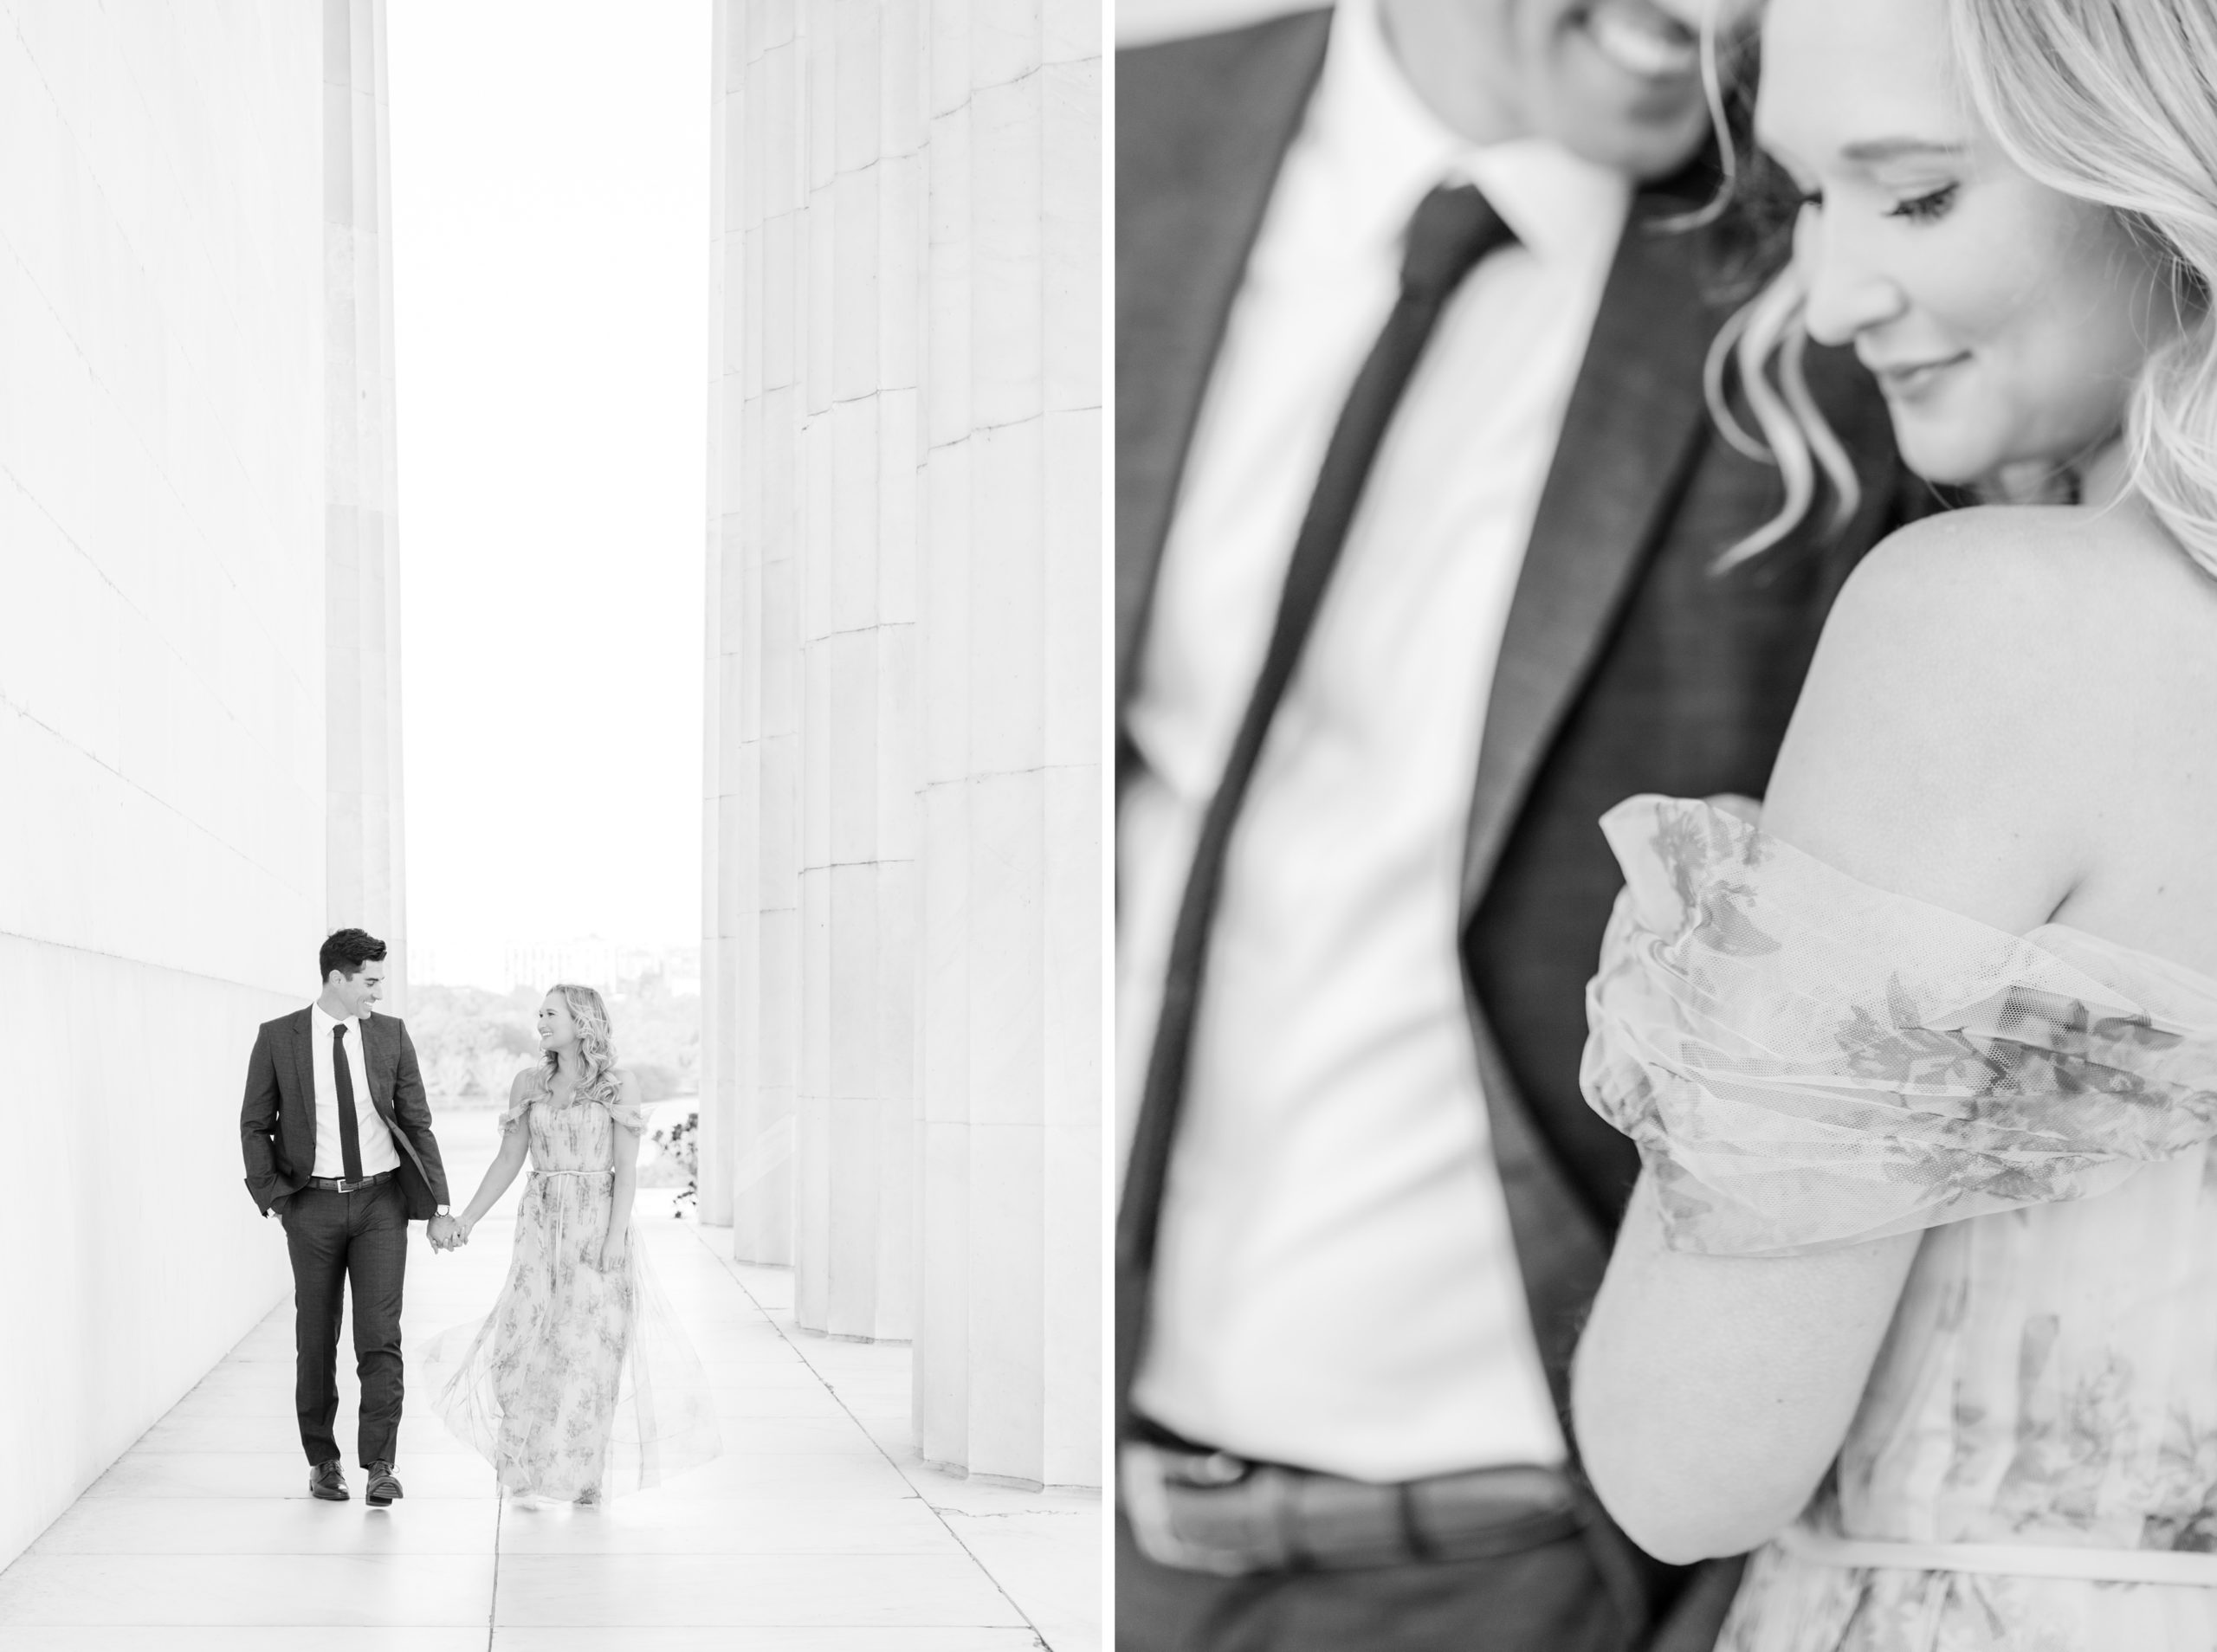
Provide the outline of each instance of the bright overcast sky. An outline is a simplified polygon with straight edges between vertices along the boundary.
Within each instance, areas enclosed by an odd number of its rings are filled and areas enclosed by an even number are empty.
[[[699,939],[710,14],[708,0],[585,5],[577,0],[391,0],[388,4],[409,919],[417,945],[469,949],[587,935],[657,946]]]

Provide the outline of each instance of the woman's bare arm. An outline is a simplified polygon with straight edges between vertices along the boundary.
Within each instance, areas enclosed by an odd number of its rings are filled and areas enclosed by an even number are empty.
[[[610,1269],[621,1268],[627,1251],[629,1230],[637,1188],[640,1136],[638,1131],[617,1121],[612,1127],[613,1184],[609,1231],[603,1243],[602,1267]],[[622,1105],[635,1113],[640,1106],[638,1084],[633,1074],[624,1070],[618,1074]]]
[[[465,1242],[471,1229],[501,1197],[523,1167],[528,1153],[527,1125],[521,1121],[504,1132],[499,1151],[485,1173],[475,1195],[458,1219]],[[519,1072],[512,1081],[509,1105],[511,1111],[520,1106],[531,1074],[530,1068]]]
[[[1763,829],[1867,882],[2021,932],[2047,919],[2071,888],[2078,862],[2078,822],[2040,788],[2053,754],[2027,748],[2035,736],[2057,737],[2052,686],[2032,681],[2028,661],[2071,658],[2039,631],[2045,606],[2012,598],[2026,571],[1956,527],[1896,536],[1852,580],[1828,627],[1763,805]],[[1703,1255],[1668,1249],[1653,1190],[1644,1181],[1635,1194],[1577,1357],[1572,1409],[1583,1463],[1603,1501],[1637,1544],[1677,1563],[1745,1551],[1772,1535],[1802,1509],[1836,1455],[1863,1392],[1919,1242],[1916,1234],[1782,1259]]]

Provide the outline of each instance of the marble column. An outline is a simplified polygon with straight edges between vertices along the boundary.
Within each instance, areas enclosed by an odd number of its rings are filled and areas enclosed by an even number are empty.
[[[913,1274],[915,732],[914,565],[917,455],[917,268],[921,242],[921,86],[913,8],[869,0],[800,0],[797,5],[731,3],[718,8],[715,425],[708,824],[710,995],[706,1028],[708,1216],[734,1223],[739,1255],[795,1263],[797,1316],[805,1328],[869,1339],[907,1338]]]
[[[407,976],[403,797],[389,133],[384,0],[323,0],[323,255],[325,288],[325,509],[327,848],[326,927],[363,926],[388,943],[386,1005],[404,1013]]]
[[[923,721],[920,1087],[923,1128],[915,1410],[926,1459],[1027,1483],[1101,1483],[1102,765],[1100,9],[1095,0],[934,0],[930,7],[926,501],[919,582]]]
[[[779,1222],[791,1232],[800,1323],[833,1334],[917,1339],[917,1429],[931,1459],[1031,1483],[1098,1484],[1100,1414],[1101,646],[1100,15],[1097,0],[718,0],[708,813],[705,1212],[734,1223],[738,1255],[777,1261]]]
[[[801,499],[801,1038],[797,1100],[796,1315],[804,1328],[869,1339],[908,1339],[912,1297],[916,740],[915,553],[918,448],[918,257],[922,238],[922,109],[916,7],[902,0],[800,0],[807,116],[805,202],[796,241],[803,260],[798,448]]]
[[[792,1261],[794,1111],[801,971],[798,435],[800,423],[798,324],[803,203],[802,42],[792,7],[718,0],[714,16],[711,357],[704,859],[703,1036],[700,1154],[702,1217],[731,1226],[738,1259],[779,1265]]]

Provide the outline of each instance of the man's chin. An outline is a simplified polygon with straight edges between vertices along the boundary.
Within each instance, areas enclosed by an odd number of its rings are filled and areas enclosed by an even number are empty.
[[[1690,162],[1709,138],[1710,126],[1705,108],[1697,101],[1689,108],[1671,100],[1660,105],[1651,113],[1612,106],[1606,117],[1558,119],[1550,137],[1585,160],[1620,171],[1639,183],[1672,177]]]

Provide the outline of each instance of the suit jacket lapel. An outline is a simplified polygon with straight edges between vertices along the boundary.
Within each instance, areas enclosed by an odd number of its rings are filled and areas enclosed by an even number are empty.
[[[1637,202],[1613,264],[1532,530],[1489,699],[1465,852],[1461,918],[1467,926],[1480,903],[1536,772],[1653,543],[1659,519],[1696,453],[1705,411],[1700,373],[1710,330],[1690,250],[1650,226],[1654,216],[1684,203],[1645,196]],[[1567,1416],[1569,1362],[1585,1313],[1606,1267],[1610,1237],[1574,1188],[1530,1117],[1476,999],[1469,1006],[1489,1113],[1493,1158],[1502,1181],[1537,1345],[1559,1409]]]
[[[317,1116],[312,1043],[313,1019],[311,1009],[303,1009],[294,1016],[288,1042],[294,1072],[294,1094],[301,1100],[311,1166],[316,1139]]]
[[[411,1164],[428,1187],[430,1179],[417,1145],[395,1114],[388,1073],[397,1076],[397,1050],[391,1051],[392,1060],[388,1062],[388,1048],[395,1035],[385,1029],[386,1017],[372,1014],[361,1016],[365,1076],[375,1110],[385,1124],[400,1153]]]
[[[1226,322],[1285,152],[1296,132],[1323,58],[1331,14],[1322,10],[1284,17],[1234,33],[1124,53],[1118,82],[1116,384],[1116,673],[1120,710],[1128,690],[1188,448]]]
[[[1651,221],[1683,201],[1644,195],[1635,205],[1613,266],[1529,539],[1489,698],[1465,852],[1461,917],[1467,925],[1481,900],[1535,771],[1600,647],[1653,539],[1657,521],[1693,456],[1705,414],[1701,371],[1710,330],[1693,258]]]
[[[382,1017],[366,1013],[359,1019],[361,1030],[363,1080],[368,1088],[374,1110],[390,1128],[395,1129],[388,1088],[381,1081],[385,1064],[382,1047],[385,1041]]]

